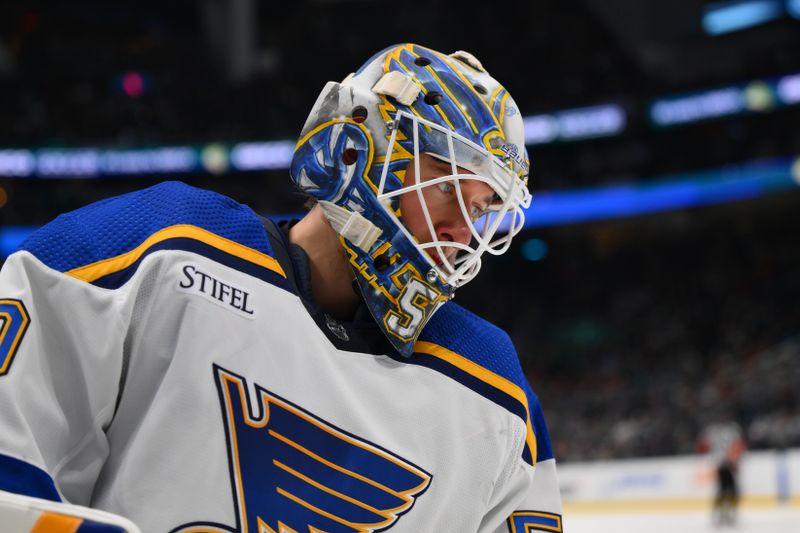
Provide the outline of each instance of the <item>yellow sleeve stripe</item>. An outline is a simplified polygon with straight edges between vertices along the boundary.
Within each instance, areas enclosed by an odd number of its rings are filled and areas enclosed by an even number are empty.
[[[286,276],[279,263],[273,258],[263,253],[230,240],[193,225],[180,224],[164,228],[153,234],[134,249],[120,255],[102,260],[70,270],[66,274],[77,279],[88,282],[92,282],[107,275],[120,271],[132,265],[151,247],[166,240],[176,238],[186,238],[199,241],[227,253],[268,269],[286,278]]]
[[[425,341],[418,341],[415,345],[414,351],[433,356],[443,360],[469,374],[500,390],[515,399],[525,407],[526,417],[526,441],[531,452],[532,462],[536,464],[537,450],[536,439],[532,428],[527,396],[521,388],[507,379],[448,349],[436,344]]]

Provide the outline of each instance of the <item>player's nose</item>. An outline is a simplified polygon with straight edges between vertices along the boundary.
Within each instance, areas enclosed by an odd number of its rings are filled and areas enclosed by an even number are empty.
[[[468,221],[464,217],[460,209],[457,209],[449,216],[440,222],[436,228],[438,240],[442,241],[459,243],[460,244],[468,244],[470,240],[471,235]],[[453,248],[453,253],[456,251]]]
[[[464,210],[462,210],[460,203],[456,197],[436,227],[437,237],[440,241],[446,241],[468,245],[472,238],[471,226],[473,222],[468,215],[473,206],[484,206],[487,202],[487,198],[491,198],[493,191],[489,185],[477,180],[462,180],[459,185],[461,189],[461,196],[464,202]],[[452,261],[459,249],[453,247],[449,247],[444,249],[447,259]]]

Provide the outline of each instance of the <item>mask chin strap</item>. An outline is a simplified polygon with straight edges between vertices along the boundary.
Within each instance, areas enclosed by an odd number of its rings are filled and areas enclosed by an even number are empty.
[[[334,203],[320,200],[319,204],[332,227],[337,233],[349,241],[364,252],[368,252],[382,233],[383,231],[356,211],[351,211]]]

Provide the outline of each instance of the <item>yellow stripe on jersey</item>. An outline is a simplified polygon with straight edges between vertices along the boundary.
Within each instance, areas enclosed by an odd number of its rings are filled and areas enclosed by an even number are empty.
[[[81,525],[83,521],[79,518],[48,512],[44,512],[37,520],[30,532],[31,533],[75,533]]]
[[[286,278],[285,273],[277,261],[268,255],[195,226],[183,224],[166,227],[153,234],[133,250],[114,257],[102,260],[70,270],[66,274],[77,279],[88,282],[92,282],[107,275],[123,270],[133,264],[151,247],[166,240],[174,238],[187,238],[202,242],[217,249],[268,269]]]
[[[533,432],[526,393],[521,388],[507,379],[448,349],[436,344],[425,341],[419,341],[415,344],[414,351],[427,354],[443,360],[455,366],[461,370],[504,392],[518,401],[525,407],[526,415],[526,441],[531,453],[532,463],[536,465],[537,451],[536,439]]]

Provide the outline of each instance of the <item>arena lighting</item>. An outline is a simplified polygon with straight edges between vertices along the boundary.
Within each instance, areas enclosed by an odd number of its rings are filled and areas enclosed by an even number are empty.
[[[230,172],[239,172],[288,169],[292,158],[295,142],[291,140],[243,142],[230,145],[215,143],[193,146],[167,146],[147,148],[109,149],[94,148],[0,149],[0,178],[95,178],[120,176],[204,173],[218,175]],[[800,104],[800,72],[778,78],[753,81],[743,84],[657,99],[650,104],[649,113],[652,123],[660,127],[688,124],[714,118],[746,113],[767,112],[777,107]],[[618,135],[626,131],[627,115],[621,105],[605,104],[523,117],[527,145],[574,141]]]
[[[113,149],[83,148],[41,149],[37,150],[21,149],[0,149],[0,177],[71,178],[88,178],[139,175],[178,174],[201,172],[220,174],[230,168],[236,171],[245,171],[289,168],[295,143],[291,141],[272,141],[274,142],[240,143],[230,147],[215,143],[197,147],[187,146],[173,146],[150,148]]]
[[[527,145],[574,141],[591,138],[612,136],[621,134],[625,129],[627,121],[627,115],[620,105],[612,104],[605,104],[596,106],[564,110],[559,112],[529,116],[523,118],[525,130],[525,141]]]
[[[36,159],[33,153],[29,150],[7,150],[0,150],[0,176],[5,177],[25,177],[33,175],[36,164]]]
[[[233,168],[241,171],[275,169],[288,169],[291,162],[296,142],[288,141],[259,142],[239,143],[232,148],[230,158]]]
[[[797,19],[800,19],[800,0],[786,0],[786,9],[789,15]]]
[[[229,171],[252,171],[289,169],[296,142],[292,140],[236,143],[230,146],[218,142],[195,146],[171,146],[147,148],[109,149],[94,148],[0,149],[0,177],[71,178],[84,178],[163,174],[171,173],[176,174],[201,172],[220,174]],[[621,134],[626,127],[627,115],[620,106],[610,104],[562,111],[556,113],[525,117],[526,144],[573,141]]]
[[[792,165],[791,170],[792,179],[794,180],[798,187],[800,187],[800,157],[798,157]]]
[[[94,148],[21,150],[0,150],[0,177],[79,178],[88,178],[102,176],[189,172],[195,169],[198,158],[192,147],[160,147],[149,149],[113,149],[103,150]]]
[[[144,77],[138,71],[129,71],[122,75],[120,82],[123,91],[128,97],[135,98],[140,96],[144,93],[146,85]]]
[[[790,158],[783,158],[732,165],[713,170],[642,181],[621,185],[612,185],[578,189],[534,192],[534,200],[526,212],[525,228],[535,228],[641,215],[649,213],[737,201],[793,189],[800,187],[800,157]],[[7,227],[0,227],[0,257],[10,255],[36,227]],[[280,220],[284,220],[301,217],[300,212],[276,216]]]
[[[784,0],[735,0],[711,4],[705,7],[702,22],[703,29],[707,34],[715,36],[742,30],[759,25],[781,18],[785,15],[784,6]],[[791,2],[787,2],[787,7]]]
[[[760,80],[756,79],[745,83],[679,95],[664,97],[654,100],[649,107],[649,116],[653,124],[660,127],[665,127],[689,124],[711,119],[742,114],[769,112],[779,107],[800,104],[800,73],[794,73],[785,76]]]
[[[604,186],[571,190],[534,192],[532,204],[526,212],[525,227],[533,228],[633,216],[679,209],[750,199],[769,194],[794,189],[800,186],[792,174],[800,163],[800,158],[781,158],[727,166],[717,169],[619,185]]]
[[[660,126],[666,126],[685,123],[689,123],[722,116],[738,114],[745,108],[742,93],[738,88],[731,87],[709,91],[682,97],[674,97],[658,100],[650,107],[650,116],[654,123]]]
[[[796,74],[794,75],[786,76],[780,79],[777,84],[777,93],[780,99],[784,104],[789,105],[800,103],[800,74]]]
[[[546,242],[537,238],[525,240],[522,245],[520,251],[522,255],[526,260],[534,262],[544,260],[548,253],[548,246]]]
[[[6,257],[19,247],[19,246],[31,233],[38,228],[35,226],[4,226],[0,228],[0,260]]]

